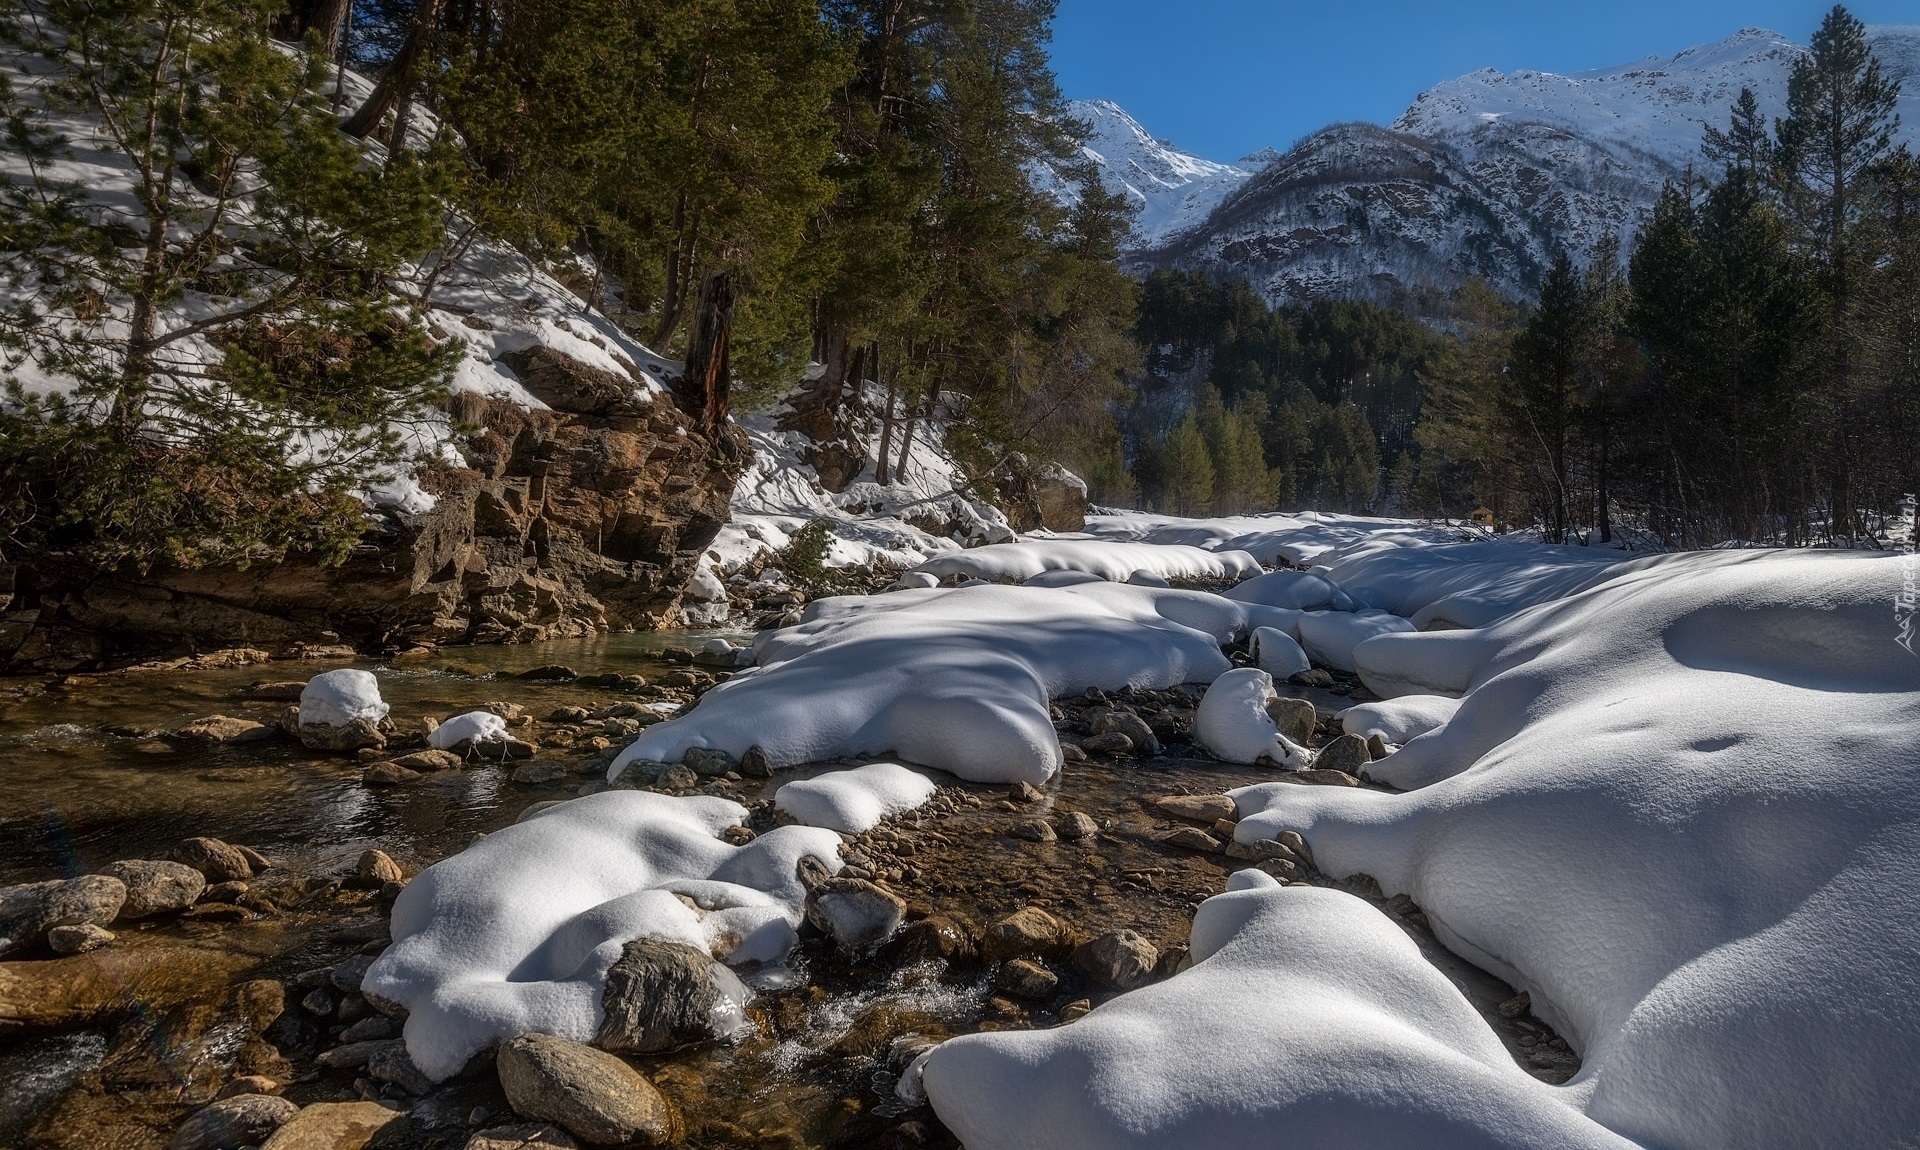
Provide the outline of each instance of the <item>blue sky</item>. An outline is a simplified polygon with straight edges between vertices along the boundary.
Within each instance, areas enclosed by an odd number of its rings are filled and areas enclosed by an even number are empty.
[[[1779,0],[1605,0],[1572,4],[1563,0],[1317,0],[1060,0],[1052,56],[1062,89],[1069,98],[1108,98],[1118,103],[1157,135],[1207,159],[1232,160],[1268,144],[1283,149],[1299,137],[1333,121],[1389,121],[1434,82],[1483,67],[1569,72],[1617,64],[1722,38],[1747,25],[1771,28],[1804,43],[1832,3]],[[1847,7],[1867,23],[1920,22],[1920,1],[1864,0]]]

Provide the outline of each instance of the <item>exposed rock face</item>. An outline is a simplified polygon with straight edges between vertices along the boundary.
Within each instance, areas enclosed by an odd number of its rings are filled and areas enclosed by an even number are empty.
[[[1000,507],[1014,531],[1027,532],[1042,528],[1059,532],[1076,532],[1084,529],[1088,502],[1086,482],[1058,463],[1034,464],[1023,455],[1015,452],[990,477],[998,494]]]
[[[243,645],[286,655],[302,644],[346,642],[367,650],[395,643],[527,641],[667,622],[701,553],[727,519],[731,489],[750,455],[744,436],[731,427],[710,435],[663,395],[637,402],[630,382],[539,347],[512,365],[526,387],[555,410],[534,412],[465,392],[450,402],[457,420],[482,428],[460,446],[465,467],[436,467],[420,477],[438,505],[421,515],[381,514],[346,563],[332,569],[295,555],[278,564],[136,574],[101,571],[56,555],[0,569],[0,672],[67,671]]]

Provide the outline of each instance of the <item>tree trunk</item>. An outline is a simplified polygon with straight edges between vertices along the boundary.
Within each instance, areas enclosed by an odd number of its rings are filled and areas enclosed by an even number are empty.
[[[883,417],[876,472],[876,482],[883,487],[890,484],[890,453],[897,394],[896,389],[890,382],[887,386],[887,402]]]
[[[702,284],[690,338],[683,379],[683,404],[688,413],[697,415],[703,428],[711,432],[722,428],[728,416],[730,380],[730,339],[735,303],[735,295],[732,272],[723,270],[710,273]]]
[[[341,127],[349,135],[363,139],[372,134],[390,110],[398,110],[397,121],[403,126],[407,118],[405,105],[410,105],[416,69],[436,31],[445,0],[421,0],[413,25],[399,54],[363,105]]]
[[[318,32],[321,44],[320,55],[331,60],[338,55],[352,0],[290,0],[286,9],[273,21],[272,33],[275,38],[301,43],[309,32]]]

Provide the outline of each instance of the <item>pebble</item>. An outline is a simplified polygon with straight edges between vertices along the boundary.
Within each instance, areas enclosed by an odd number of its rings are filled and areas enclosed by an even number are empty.
[[[1219,852],[1222,848],[1222,842],[1207,832],[1194,827],[1182,827],[1155,837],[1156,841],[1170,846],[1210,853]]]
[[[1075,949],[1072,955],[1072,963],[1075,968],[1101,984],[1122,990],[1134,989],[1150,980],[1159,961],[1159,952],[1151,942],[1133,930],[1119,929],[1110,931]]]
[[[1026,907],[991,924],[983,934],[981,949],[990,958],[1008,959],[1018,957],[1062,957],[1071,946],[1071,935],[1066,926],[1048,912],[1036,907]]]
[[[1133,742],[1127,735],[1116,731],[1088,736],[1079,743],[1080,749],[1089,756],[1113,756],[1129,754],[1135,750]]]
[[[93,923],[54,926],[47,933],[47,944],[55,954],[68,955],[84,953],[101,948],[113,942],[116,937],[113,932]]]
[[[382,850],[373,848],[364,851],[357,861],[355,871],[356,885],[378,888],[390,882],[404,882],[404,874],[398,864]]]
[[[1236,802],[1226,794],[1211,795],[1193,795],[1171,796],[1156,800],[1155,805],[1161,811],[1172,816],[1211,824],[1220,819],[1232,819],[1236,813]]]
[[[1017,821],[1010,826],[1009,833],[1015,837],[1036,842],[1051,842],[1056,840],[1058,836],[1052,825],[1044,819],[1035,818]]]
[[[1099,832],[1098,823],[1090,816],[1083,812],[1073,811],[1060,816],[1057,829],[1060,837],[1069,840],[1080,840],[1092,837]]]
[[[1037,1001],[1049,998],[1059,986],[1059,977],[1038,963],[1028,959],[1013,959],[1003,964],[995,974],[994,986],[1003,992],[1018,998]]]

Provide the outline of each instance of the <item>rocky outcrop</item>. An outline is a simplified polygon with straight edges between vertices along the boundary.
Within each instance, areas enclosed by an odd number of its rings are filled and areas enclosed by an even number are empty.
[[[657,626],[669,621],[699,556],[726,520],[733,484],[751,455],[744,437],[730,425],[710,434],[666,397],[638,395],[630,382],[540,346],[511,364],[524,385],[553,410],[530,410],[465,392],[448,404],[459,423],[479,429],[459,445],[463,466],[435,466],[420,476],[437,505],[421,515],[381,513],[345,563],[330,567],[297,555],[275,564],[136,573],[100,570],[55,554],[0,567],[0,671],[16,673],[100,668],[237,646],[293,655],[303,645],[344,642],[368,651],[420,643],[524,641]]]
[[[1086,482],[1058,463],[1034,464],[1023,454],[1013,453],[989,476],[998,495],[998,504],[1014,530],[1022,533],[1042,529],[1059,532],[1076,532],[1084,530],[1088,504]]]

